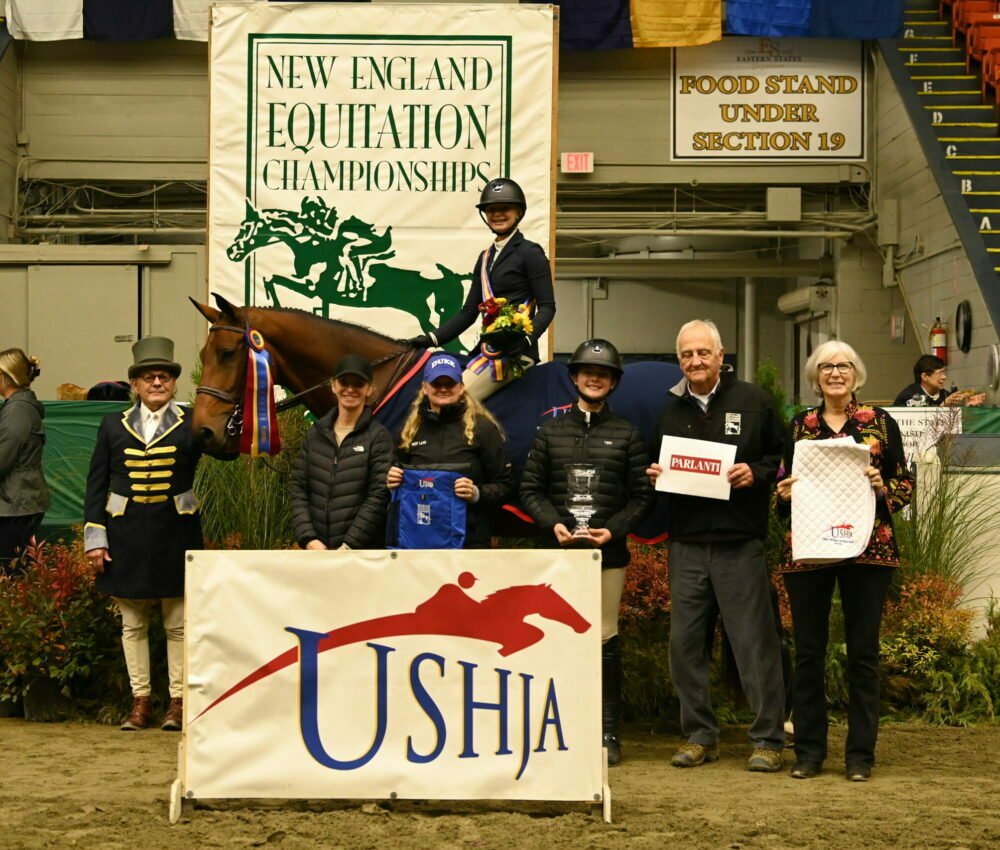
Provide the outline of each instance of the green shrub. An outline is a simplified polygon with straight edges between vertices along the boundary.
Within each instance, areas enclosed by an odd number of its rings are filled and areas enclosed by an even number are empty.
[[[20,570],[0,576],[0,699],[17,700],[37,680],[50,680],[58,685],[65,696],[72,696],[76,710],[87,716],[96,716],[109,706],[118,707],[128,700],[129,690],[121,647],[121,627],[112,600],[93,586],[94,572],[83,552],[82,534],[69,543],[41,544],[26,551]]]

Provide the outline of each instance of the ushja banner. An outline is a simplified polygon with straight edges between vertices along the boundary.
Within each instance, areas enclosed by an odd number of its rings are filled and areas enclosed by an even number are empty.
[[[549,246],[553,112],[554,12],[552,6],[281,3],[219,3],[211,7],[211,82],[209,252],[209,288],[238,303],[302,308],[324,316],[357,322],[401,338],[434,328],[461,307],[477,256],[492,239],[474,207],[488,179],[509,176],[524,188],[529,206],[522,228],[528,238]]]
[[[595,552],[546,550],[517,552],[486,550],[474,554],[458,551],[219,551],[190,553],[186,581],[186,673],[185,720],[180,779],[184,796],[196,798],[391,798],[595,801],[603,798],[600,690],[600,559]]]

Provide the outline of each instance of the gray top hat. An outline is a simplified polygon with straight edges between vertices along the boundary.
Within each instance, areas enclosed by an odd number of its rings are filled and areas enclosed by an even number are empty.
[[[181,373],[181,365],[173,360],[174,344],[172,340],[165,337],[149,336],[141,339],[132,346],[134,364],[129,367],[128,374],[129,380],[133,379],[146,370],[155,369],[162,369],[172,374],[176,379]]]

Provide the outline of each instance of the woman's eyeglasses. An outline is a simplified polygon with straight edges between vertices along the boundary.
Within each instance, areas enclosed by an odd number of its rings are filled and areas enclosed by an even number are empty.
[[[824,375],[831,375],[835,370],[840,374],[848,374],[854,369],[854,364],[850,362],[831,363],[827,362],[825,363],[820,363],[818,367],[820,373]]]

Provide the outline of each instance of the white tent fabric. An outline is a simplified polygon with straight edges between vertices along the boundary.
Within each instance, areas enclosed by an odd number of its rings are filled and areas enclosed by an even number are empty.
[[[77,39],[83,38],[83,0],[6,0],[8,25],[12,38],[25,40],[46,41]]]

